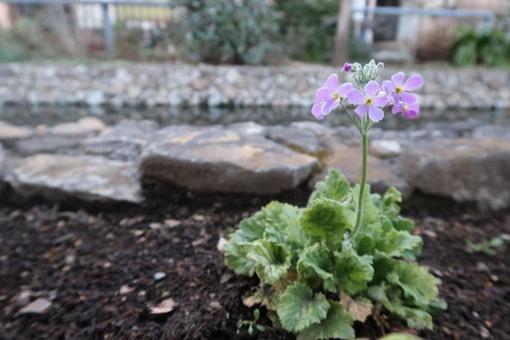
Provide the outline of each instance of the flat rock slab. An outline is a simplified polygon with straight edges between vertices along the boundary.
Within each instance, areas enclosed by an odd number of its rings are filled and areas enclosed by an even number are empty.
[[[9,141],[21,139],[30,137],[34,134],[34,130],[32,128],[24,126],[18,126],[14,125],[4,122],[0,121],[0,141]]]
[[[403,174],[417,188],[423,192],[445,196],[460,202],[477,202],[481,208],[500,209],[510,206],[510,141],[501,139],[481,139],[450,139],[436,140],[429,144],[417,145],[411,150],[405,151],[401,156],[400,166]]]
[[[320,174],[316,175],[310,183],[312,187],[318,181],[324,179],[330,167],[337,169],[352,183],[359,183],[361,178],[361,147],[347,145],[337,142],[329,143],[329,153],[321,158],[321,163],[323,170]],[[369,183],[372,187],[372,191],[383,192],[392,186],[398,188],[406,197],[409,193],[409,184],[399,176],[397,169],[389,162],[368,154],[367,161],[368,169],[367,174]]]
[[[133,163],[110,160],[102,157],[82,156],[72,156],[49,154],[40,154],[23,159],[9,173],[8,180],[19,194],[24,196],[38,194],[50,199],[75,198],[87,201],[112,202],[128,202],[137,203],[141,201],[140,190],[136,167]]]
[[[198,192],[212,192],[266,194],[276,193],[294,189],[301,183],[307,179],[317,164],[317,160],[313,157],[293,151],[281,145],[257,135],[245,135],[238,132],[221,127],[210,127],[206,128],[183,126],[173,126],[159,131],[155,137],[153,142],[147,146],[143,153],[140,166],[140,172],[143,177],[149,177],[169,181],[179,186]]]
[[[282,144],[296,151],[313,155],[316,155],[325,150],[326,146],[320,138],[317,133],[312,130],[296,127],[278,126],[274,126],[267,129],[268,130],[267,134],[268,138],[280,144]]]
[[[156,122],[148,120],[137,121],[131,120],[123,120],[118,124],[105,130],[97,136],[89,137],[82,142],[81,146],[85,153],[96,155],[103,155],[111,159],[126,160],[138,160],[141,154],[142,150],[149,142],[159,127]]]

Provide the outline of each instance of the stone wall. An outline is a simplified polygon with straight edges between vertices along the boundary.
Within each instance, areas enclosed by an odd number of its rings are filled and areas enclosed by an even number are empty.
[[[107,126],[96,118],[88,117],[76,122],[47,127],[16,126],[0,122],[0,188],[12,188],[0,194],[4,197],[10,192],[23,196],[39,195],[51,200],[74,198],[89,201],[142,203],[140,179],[149,179],[158,182],[158,188],[167,184],[195,192],[268,195],[291,191],[304,186],[311,188],[316,182],[324,177],[329,167],[338,168],[351,182],[358,182],[360,169],[360,149],[358,132],[353,128],[340,127],[332,128],[313,122],[295,122],[287,126],[263,126],[252,122],[227,125],[204,126],[174,125],[160,128],[154,121],[123,121],[114,126]],[[501,125],[481,125],[476,122],[465,121],[454,123],[430,123],[420,130],[411,131],[383,130],[376,128],[372,129],[368,160],[369,168],[368,175],[373,191],[381,192],[392,186],[397,187],[406,196],[419,192],[446,197],[461,202],[473,202],[485,209],[502,209],[510,207],[510,127]]]
[[[283,107],[288,106],[308,106],[312,104],[314,91],[334,69],[325,66],[299,65],[271,67],[251,67],[172,64],[139,64],[106,63],[89,65],[15,64],[0,65],[0,105],[83,105],[95,106],[101,105],[122,107],[127,106],[160,106],[205,105],[213,107],[222,105]],[[406,71],[422,73],[426,81],[422,94],[422,103],[424,107],[438,110],[455,109],[510,109],[510,72],[485,68],[463,69],[427,66]],[[389,67],[385,72],[387,77],[398,70]]]

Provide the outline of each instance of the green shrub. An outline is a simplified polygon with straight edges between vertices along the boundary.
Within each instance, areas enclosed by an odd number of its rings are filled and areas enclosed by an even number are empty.
[[[275,8],[281,15],[280,26],[280,30],[286,41],[286,47],[288,55],[293,58],[304,61],[319,62],[329,62],[332,60],[339,0],[277,0],[273,3]]]
[[[409,327],[432,329],[432,313],[447,306],[438,296],[438,280],[423,267],[416,264],[416,257],[421,253],[422,239],[411,234],[414,224],[411,220],[400,216],[401,194],[392,187],[382,196],[365,191],[363,214],[361,227],[353,235],[356,207],[360,189],[358,185],[351,187],[345,177],[332,169],[325,180],[318,183],[306,207],[302,208],[273,201],[251,217],[242,221],[225,248],[226,264],[238,274],[259,276],[260,284],[258,291],[248,299],[252,302],[265,306],[274,324],[298,335],[298,339],[354,338],[353,321],[364,321],[370,314],[377,318],[379,310],[383,309],[406,320]]]
[[[267,5],[265,1],[259,0],[181,0],[181,5],[188,11],[184,16],[184,23],[187,33],[187,49],[190,56],[197,61],[213,63],[258,64],[266,62],[277,53],[276,43],[278,35],[277,17],[271,6]]]
[[[501,66],[510,63],[510,42],[507,34],[503,31],[495,29],[493,30],[478,30],[470,27],[461,29],[457,40],[452,51],[453,62],[459,66],[471,66],[479,63],[488,66]]]
[[[0,63],[15,62],[23,61],[27,59],[27,53],[25,48],[8,34],[0,31]]]

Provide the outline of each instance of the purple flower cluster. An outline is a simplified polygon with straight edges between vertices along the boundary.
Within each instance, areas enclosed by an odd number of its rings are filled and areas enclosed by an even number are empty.
[[[411,92],[420,88],[424,83],[423,78],[419,75],[412,75],[406,79],[404,72],[398,72],[391,77],[391,80],[386,80],[382,82],[382,87],[376,80],[371,80],[366,83],[362,89],[358,89],[348,82],[341,84],[337,74],[333,73],[327,79],[324,85],[317,90],[315,96],[315,101],[311,111],[315,118],[322,120],[327,115],[338,107],[341,103],[346,102],[355,106],[354,112],[358,117],[363,118],[367,116],[373,122],[380,122],[384,117],[384,108],[391,108],[392,113],[396,114],[400,113],[405,117],[409,119],[414,119],[418,117],[420,112],[419,99],[417,95]],[[342,69],[343,72],[350,72],[353,67],[349,64],[345,64]]]

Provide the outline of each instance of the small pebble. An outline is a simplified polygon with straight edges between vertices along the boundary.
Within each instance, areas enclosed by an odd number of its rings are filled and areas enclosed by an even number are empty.
[[[159,281],[165,278],[166,277],[166,273],[162,272],[156,272],[153,276],[154,280]]]

